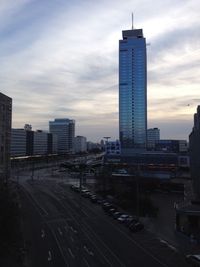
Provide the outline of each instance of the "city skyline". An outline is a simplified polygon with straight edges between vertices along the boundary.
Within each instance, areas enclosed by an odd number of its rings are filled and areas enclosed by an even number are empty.
[[[16,0],[18,1],[2,1],[0,8],[0,16],[1,26],[0,30],[1,46],[0,54],[2,63],[0,72],[1,92],[13,98],[13,127],[21,127],[28,122],[38,129],[48,129],[48,121],[55,118],[66,117],[76,120],[76,134],[86,136],[90,140],[96,141],[107,135],[118,139],[118,43],[123,29],[131,29],[131,12],[134,11],[135,19],[134,28],[142,28],[148,43],[152,43],[147,50],[148,100],[148,128],[157,127],[161,129],[161,138],[187,139],[192,127],[194,113],[200,101],[199,92],[199,43],[200,45],[198,11],[200,7],[199,1],[155,1],[156,8],[152,12],[152,5],[150,1],[128,1],[126,5],[121,1],[102,1],[98,3],[74,1],[70,3],[60,0],[54,2],[42,1]]]

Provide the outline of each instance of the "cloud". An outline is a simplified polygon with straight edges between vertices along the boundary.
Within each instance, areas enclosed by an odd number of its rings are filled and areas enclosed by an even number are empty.
[[[72,1],[55,0],[55,1],[24,0],[6,1],[1,2],[0,17],[0,40],[1,44],[0,57],[1,61],[0,80],[2,91],[13,98],[13,127],[22,127],[24,123],[29,122],[36,128],[48,128],[48,121],[58,117],[68,117],[76,120],[77,134],[81,133],[95,140],[103,136],[103,131],[114,137],[118,137],[118,41],[121,37],[121,30],[131,28],[131,14],[130,8],[134,10],[135,20],[135,27],[142,27],[146,38],[151,45],[148,49],[148,97],[149,121],[157,123],[162,127],[161,132],[170,132],[170,136],[177,135],[176,127],[173,123],[174,119],[180,120],[185,138],[189,132],[183,127],[189,127],[189,120],[195,111],[194,106],[198,103],[199,95],[199,44],[200,40],[198,11],[200,7],[199,0],[155,1],[156,8],[152,9],[152,1],[127,0],[125,4],[122,0],[82,1],[78,0]],[[169,127],[171,121],[173,126],[167,130],[163,123],[164,120]],[[183,116],[188,117],[185,123]],[[191,106],[187,108],[187,102]]]

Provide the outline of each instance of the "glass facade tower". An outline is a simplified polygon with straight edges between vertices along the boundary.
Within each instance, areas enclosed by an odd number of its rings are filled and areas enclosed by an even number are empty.
[[[143,33],[142,29],[133,29],[131,30],[127,30],[122,32],[123,40],[119,40],[119,126],[121,146],[122,149],[146,149],[147,129],[147,74],[146,51],[146,39],[143,37]]]

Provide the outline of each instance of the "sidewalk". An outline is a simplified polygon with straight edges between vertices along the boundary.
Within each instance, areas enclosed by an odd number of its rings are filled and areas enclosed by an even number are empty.
[[[200,254],[200,244],[196,244],[195,242],[191,242],[190,238],[181,233],[180,233],[175,230],[175,215],[174,202],[181,200],[183,196],[175,194],[167,194],[160,193],[152,195],[152,199],[154,203],[159,209],[159,213],[157,218],[151,218],[147,217],[140,219],[144,224],[146,229],[155,234],[162,242],[166,242],[171,245],[178,249],[181,253],[185,255],[190,254]]]

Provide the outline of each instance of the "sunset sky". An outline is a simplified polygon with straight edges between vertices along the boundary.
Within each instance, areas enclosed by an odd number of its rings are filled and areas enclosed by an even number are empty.
[[[193,115],[200,102],[200,0],[156,0],[152,1],[138,0],[103,0],[99,1],[89,0],[0,0],[0,60],[1,64],[0,75],[1,92],[13,98],[13,127],[22,128],[25,123],[31,123],[34,129],[48,129],[48,121],[57,118],[68,118],[76,120],[76,135],[85,135],[88,140],[99,141],[104,136],[110,136],[114,139],[118,138],[118,41],[122,37],[121,32],[131,28],[131,13],[134,12],[134,27],[143,29],[144,35],[150,45],[147,46],[148,61],[147,65],[148,75],[148,127],[158,127],[161,131],[161,138],[182,139],[187,139],[193,124]]]

